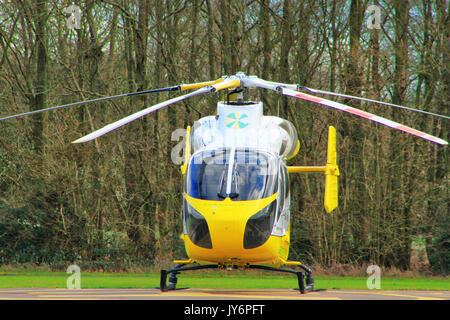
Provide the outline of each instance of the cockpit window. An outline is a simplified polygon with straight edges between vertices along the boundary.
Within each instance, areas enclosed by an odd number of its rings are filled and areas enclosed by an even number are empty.
[[[186,174],[185,187],[187,194],[196,199],[221,201],[228,197],[235,201],[255,200],[268,197],[275,193],[277,188],[277,158],[270,153],[245,149],[239,149],[230,148],[226,149],[210,151],[204,151],[194,154],[190,161]]]

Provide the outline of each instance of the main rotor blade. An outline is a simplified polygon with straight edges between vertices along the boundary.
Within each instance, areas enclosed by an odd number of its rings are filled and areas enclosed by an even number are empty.
[[[211,89],[207,87],[203,87],[193,92],[167,100],[135,113],[115,122],[108,125],[74,141],[71,143],[83,143],[97,138],[106,134],[107,133],[117,129],[124,125],[129,123],[137,119],[155,111],[172,104],[194,96],[206,93],[211,92]]]
[[[296,91],[280,87],[279,91],[280,90],[282,94],[293,97],[298,98],[305,100],[314,102],[330,107],[353,114],[367,119],[384,125],[394,129],[396,129],[421,138],[427,140],[443,145],[447,145],[449,143],[444,140],[439,138],[417,130],[396,122],[387,119],[343,104],[333,101],[313,96]]]
[[[212,86],[219,83],[224,81],[224,78],[219,78],[219,79],[211,81],[197,83],[189,84],[182,84],[179,86],[181,91],[183,91],[191,89],[196,89],[207,86]]]
[[[226,80],[221,79],[211,82],[206,82],[202,85],[206,85],[197,90],[191,93],[173,98],[171,99],[157,104],[128,116],[122,119],[108,125],[74,141],[71,143],[83,143],[97,138],[135,120],[148,114],[175,103],[194,96],[219,91],[230,87],[234,87],[239,86],[240,80],[233,77],[225,79]],[[209,86],[208,83],[215,83]]]
[[[161,92],[168,91],[183,91],[191,89],[195,89],[219,83],[223,81],[223,78],[216,79],[218,80],[199,83],[187,84],[183,84],[175,86],[163,88],[142,91],[111,96],[93,99],[71,103],[63,105],[46,108],[23,113],[4,117],[0,119],[0,121],[18,117],[40,113],[45,111],[49,111],[72,106],[85,104],[93,102],[97,102],[115,98],[126,97],[145,94]]]
[[[290,85],[273,86],[267,81],[255,77],[248,80],[248,85],[270,89],[285,95],[305,100],[317,103],[343,111],[353,114],[398,130],[417,136],[423,139],[428,140],[443,145],[448,145],[447,141],[401,124],[393,121],[343,104],[333,101],[317,97],[307,94],[292,90]]]
[[[310,88],[303,86],[299,86],[299,89],[303,89],[313,93],[324,94],[342,97],[347,98],[360,100],[375,103],[394,107],[408,110],[425,114],[443,118],[449,120],[450,118],[450,117],[426,111],[394,104],[380,101],[366,98],[359,97],[348,95],[331,92],[320,90]]]
[[[137,92],[117,95],[99,98],[88,100],[76,102],[59,106],[41,109],[23,113],[4,117],[0,119],[0,121],[17,117],[34,114],[46,111],[54,110],[67,107],[95,102],[111,99],[130,96],[145,94],[157,92],[168,91],[175,91],[180,90],[180,86],[175,86],[173,87],[163,88],[159,89],[155,89]]]

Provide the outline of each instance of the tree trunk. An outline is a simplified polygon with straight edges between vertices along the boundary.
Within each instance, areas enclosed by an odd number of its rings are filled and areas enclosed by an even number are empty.
[[[281,36],[283,44],[281,48],[280,65],[280,70],[279,81],[283,83],[291,83],[290,71],[289,66],[289,58],[291,49],[293,45],[293,36],[291,28],[292,24],[292,12],[291,14],[292,7],[291,0],[284,0],[283,5],[283,19],[281,25],[282,34]],[[288,114],[289,106],[288,97],[284,96],[282,99],[282,106],[280,116],[283,118],[287,118]]]
[[[47,51],[48,44],[47,31],[47,25],[48,9],[46,1],[38,1],[36,5],[36,15],[37,19],[36,28],[37,62],[36,69],[36,92],[33,105],[31,110],[38,110],[46,107],[47,83],[47,66],[48,62]],[[35,148],[38,153],[42,152],[43,140],[43,116],[42,112],[37,114],[33,115],[33,137]]]
[[[364,170],[363,161],[363,151],[364,139],[361,127],[363,123],[362,119],[347,116],[346,120],[343,124],[343,135],[349,137],[351,141],[348,152],[342,164],[345,174],[342,180],[342,184],[344,188],[348,185],[352,190],[350,203],[348,205],[349,210],[348,214],[352,217],[352,222],[350,226],[353,237],[353,244],[355,248],[361,248],[365,246],[367,236],[365,222],[366,204],[365,187],[363,171]],[[364,14],[364,8],[361,0],[352,0],[350,9],[349,22],[350,46],[348,60],[346,68],[346,94],[356,96],[361,96],[362,84],[362,74],[361,70],[363,66],[360,63],[360,57],[361,53],[360,44],[361,31]],[[347,99],[343,102],[359,108],[361,104],[360,101]]]
[[[391,141],[391,158],[393,162],[393,171],[391,175],[392,183],[392,209],[391,213],[398,217],[399,228],[396,231],[396,245],[394,251],[393,263],[399,268],[405,270],[409,268],[410,261],[411,239],[411,201],[409,192],[411,188],[411,177],[408,173],[410,167],[407,163],[408,159],[407,150],[399,148],[404,142],[405,136],[395,135]],[[394,48],[394,79],[392,103],[400,105],[405,104],[407,88],[408,41],[409,6],[404,1],[398,0],[394,0],[394,31],[395,37],[393,46]]]

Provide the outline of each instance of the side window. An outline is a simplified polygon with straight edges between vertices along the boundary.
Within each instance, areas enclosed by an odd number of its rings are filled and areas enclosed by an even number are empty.
[[[285,180],[286,179],[285,168],[282,164],[280,167],[279,178],[280,176],[279,183],[279,188],[278,188],[280,195],[278,203],[278,214],[277,221],[280,216],[284,207],[285,199],[286,195],[286,191],[285,186],[286,185]]]
[[[287,171],[287,167],[285,165],[281,165],[280,168],[280,183],[279,187],[280,193],[280,202],[279,213],[281,214],[287,199],[289,195],[289,180]]]
[[[289,195],[290,191],[289,176],[287,171],[287,167],[286,166],[282,166],[282,170],[284,178],[284,199],[286,199]]]

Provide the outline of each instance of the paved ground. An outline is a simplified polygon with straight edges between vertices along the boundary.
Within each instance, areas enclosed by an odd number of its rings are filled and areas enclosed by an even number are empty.
[[[161,293],[158,289],[81,289],[77,290],[61,289],[42,289],[34,288],[32,289],[0,289],[0,300],[450,300],[450,291],[395,291],[373,290],[326,290],[301,294],[294,290],[278,289],[257,289],[247,290],[225,289],[183,289]]]

